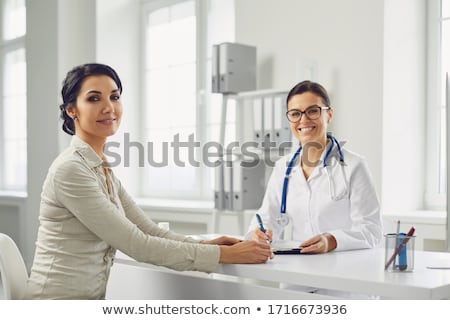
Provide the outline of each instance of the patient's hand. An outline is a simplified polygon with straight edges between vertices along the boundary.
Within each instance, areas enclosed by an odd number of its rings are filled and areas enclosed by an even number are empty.
[[[224,236],[220,236],[220,237],[211,240],[205,241],[201,241],[202,244],[225,245],[233,245],[237,243],[241,242],[241,240],[233,237]]]
[[[273,256],[271,248],[267,243],[250,240],[246,240],[231,246],[220,246],[220,257],[219,262],[224,264],[237,263],[263,263],[272,258]]]

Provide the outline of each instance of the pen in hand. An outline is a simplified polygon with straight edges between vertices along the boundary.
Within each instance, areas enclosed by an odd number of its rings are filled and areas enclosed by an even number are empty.
[[[264,233],[265,235],[266,231],[266,230],[263,224],[263,222],[261,216],[257,213],[256,212],[256,217],[258,222],[260,231]],[[266,241],[269,245],[270,243],[270,242],[267,236],[266,237]]]

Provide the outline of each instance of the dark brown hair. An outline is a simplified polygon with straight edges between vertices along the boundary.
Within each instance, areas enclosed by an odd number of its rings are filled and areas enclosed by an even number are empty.
[[[90,76],[97,75],[106,75],[113,79],[118,87],[119,92],[122,93],[122,85],[119,77],[115,70],[106,65],[97,63],[89,63],[74,67],[73,69],[68,72],[62,84],[62,88],[61,92],[63,103],[59,106],[60,110],[60,116],[63,121],[62,130],[70,135],[75,135],[75,126],[74,121],[66,112],[67,106],[74,106],[81,87],[81,85],[84,79]]]
[[[287,95],[286,104],[287,105],[291,97],[295,95],[300,94],[307,92],[311,92],[315,94],[321,98],[326,107],[330,107],[330,99],[328,94],[325,88],[321,85],[315,82],[309,81],[310,80],[306,80],[299,83],[292,88]]]

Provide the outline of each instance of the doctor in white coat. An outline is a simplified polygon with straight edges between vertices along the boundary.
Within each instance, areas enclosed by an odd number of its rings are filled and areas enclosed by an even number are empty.
[[[287,97],[287,114],[293,134],[301,144],[297,151],[278,160],[271,175],[262,205],[258,213],[261,216],[265,232],[262,232],[256,217],[251,223],[246,237],[261,241],[282,239],[286,230],[290,230],[291,240],[296,240],[303,253],[324,253],[334,250],[347,250],[373,247],[378,245],[382,235],[380,207],[366,162],[362,157],[344,148],[343,143],[327,133],[327,128],[333,117],[334,110],[331,106],[329,97],[325,89],[320,84],[308,81],[303,81],[292,88]]]

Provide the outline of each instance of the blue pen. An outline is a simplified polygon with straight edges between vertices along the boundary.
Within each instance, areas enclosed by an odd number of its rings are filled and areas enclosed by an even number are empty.
[[[266,229],[264,227],[261,216],[257,213],[256,212],[256,217],[259,224],[260,231],[261,230],[264,234],[266,231]]]
[[[398,254],[398,266],[399,270],[403,271],[407,269],[407,247],[405,246],[403,246],[400,250]],[[405,233],[399,233],[398,236],[398,238],[396,246],[399,248],[406,235]]]
[[[266,233],[266,229],[264,227],[261,216],[257,213],[256,215],[257,221],[258,221],[260,230],[264,233]],[[267,236],[266,237],[266,243],[270,245],[271,242]]]

